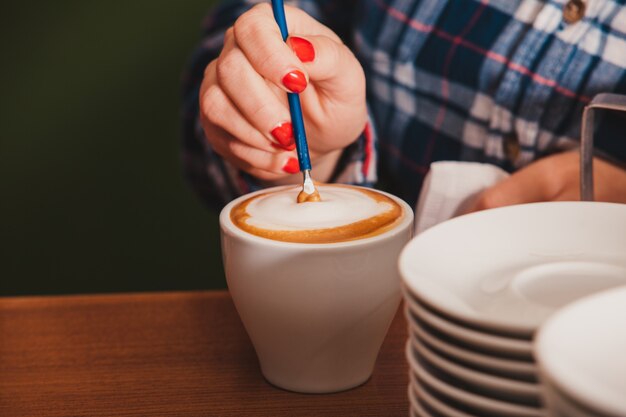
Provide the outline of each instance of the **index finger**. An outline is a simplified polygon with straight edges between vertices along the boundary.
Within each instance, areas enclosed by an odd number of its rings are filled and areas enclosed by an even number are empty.
[[[272,12],[271,7],[268,3],[260,3],[239,17],[234,25],[235,41],[255,70],[266,79],[287,91],[299,93],[305,89],[308,83],[308,75],[306,69],[291,48],[285,44]],[[290,31],[296,30],[298,34],[313,31],[332,32],[298,9],[286,8],[286,12]]]

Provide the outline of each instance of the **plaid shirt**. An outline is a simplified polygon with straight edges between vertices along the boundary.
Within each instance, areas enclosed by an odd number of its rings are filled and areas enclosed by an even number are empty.
[[[490,162],[511,172],[545,155],[578,146],[582,109],[598,92],[626,93],[626,8],[623,0],[587,0],[585,14],[579,22],[568,24],[563,17],[564,0],[340,0],[300,0],[295,4],[337,32],[354,51],[365,69],[370,122],[359,139],[345,150],[332,180],[370,186],[378,182],[380,186],[414,204],[424,176],[434,160],[452,160]],[[205,24],[205,40],[195,54],[184,84],[183,158],[187,177],[206,202],[217,208],[238,195],[258,188],[255,179],[232,168],[210,149],[198,122],[198,92],[205,66],[220,53],[224,30],[255,1],[234,0],[223,4],[210,15]],[[600,153],[617,162],[626,162],[626,120],[608,112],[596,131],[596,147]]]

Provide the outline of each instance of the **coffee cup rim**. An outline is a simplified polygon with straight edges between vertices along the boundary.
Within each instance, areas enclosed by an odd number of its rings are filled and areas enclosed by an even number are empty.
[[[369,190],[373,190],[391,198],[401,206],[403,211],[403,215],[398,225],[389,230],[374,236],[347,241],[328,243],[316,243],[288,242],[270,239],[252,234],[241,229],[234,224],[230,217],[230,212],[233,207],[244,200],[260,194],[275,190],[277,191],[285,189],[298,187],[294,185],[286,185],[271,187],[255,191],[238,197],[228,203],[221,211],[219,216],[220,228],[220,233],[227,233],[254,242],[275,246],[289,248],[304,248],[327,249],[350,246],[349,247],[368,245],[391,238],[404,231],[408,228],[412,229],[414,218],[414,214],[410,205],[400,198],[384,191],[368,187],[346,184],[336,184],[338,185],[346,185],[351,187]],[[331,186],[335,184],[325,184]]]

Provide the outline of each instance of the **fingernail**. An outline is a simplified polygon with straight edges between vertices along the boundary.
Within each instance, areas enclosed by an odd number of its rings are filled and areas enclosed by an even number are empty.
[[[299,172],[299,164],[297,159],[293,157],[290,157],[286,162],[282,169],[283,169],[283,171],[290,174],[294,174]]]
[[[284,148],[288,147],[295,143],[294,141],[293,130],[291,122],[283,122],[278,125],[270,132],[274,139]]]
[[[300,60],[302,62],[310,62],[314,60],[315,56],[315,51],[313,46],[311,42],[303,38],[293,36],[293,37],[288,38],[287,43],[292,49]]]
[[[306,77],[301,71],[297,70],[293,70],[285,75],[282,80],[283,85],[290,91],[294,93],[300,93],[306,88],[307,84]]]

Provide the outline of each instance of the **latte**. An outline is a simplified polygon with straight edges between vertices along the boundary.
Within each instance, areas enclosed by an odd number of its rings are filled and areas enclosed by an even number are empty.
[[[322,197],[322,201],[298,203],[296,198],[300,187],[289,188],[255,195],[234,206],[230,213],[231,220],[237,227],[251,234],[274,240],[298,243],[333,243],[368,238],[392,229],[403,217],[403,211],[400,205],[390,197],[371,189],[335,184],[331,185],[319,185],[318,189]]]

